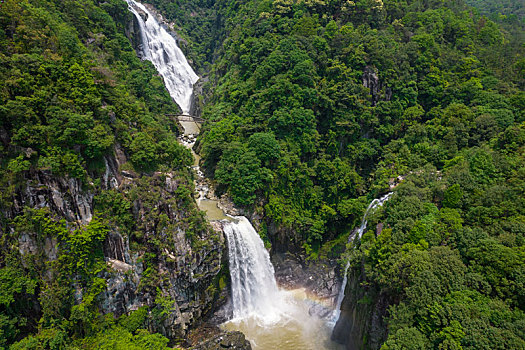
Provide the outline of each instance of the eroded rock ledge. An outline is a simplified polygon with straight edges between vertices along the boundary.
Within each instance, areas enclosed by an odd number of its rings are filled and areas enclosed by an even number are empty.
[[[237,331],[231,332],[224,332],[210,339],[203,342],[196,346],[191,348],[191,350],[221,350],[226,349],[251,350],[252,348],[250,342],[246,339],[244,333]]]

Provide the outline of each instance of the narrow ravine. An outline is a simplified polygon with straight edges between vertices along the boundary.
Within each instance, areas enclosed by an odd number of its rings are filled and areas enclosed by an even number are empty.
[[[199,156],[192,150],[200,130],[200,125],[187,117],[190,110],[193,84],[199,79],[178,47],[176,41],[157,20],[154,14],[143,5],[133,0],[127,0],[130,10],[138,20],[141,31],[143,57],[151,61],[160,73],[172,98],[180,107],[185,117],[178,119],[185,132],[179,137],[179,141],[192,152],[195,160],[192,167],[196,174],[195,186],[196,190],[196,201],[199,208],[205,212],[209,221],[219,222],[226,237],[228,245],[229,266],[231,275],[232,319],[221,325],[224,330],[238,330],[244,333],[254,349],[320,349],[336,349],[340,346],[330,340],[331,328],[330,318],[322,318],[310,314],[311,306],[320,301],[309,298],[304,290],[287,291],[279,288],[276,282],[270,256],[259,235],[246,217],[228,215],[222,210],[210,184],[199,167]]]
[[[161,76],[170,95],[179,106],[183,115],[189,115],[193,91],[193,86],[199,78],[190,65],[183,53],[177,45],[175,38],[158,22],[154,14],[145,5],[133,0],[127,0],[130,10],[134,15],[139,23],[143,57],[152,62]],[[192,150],[201,126],[186,116],[183,121],[179,121],[185,132],[179,138],[179,142],[190,150],[194,158],[194,167],[197,177],[196,184],[197,196],[196,201],[200,209],[206,212],[209,220],[221,220],[227,218],[219,208],[216,200],[211,199],[210,187],[199,167],[199,156]]]

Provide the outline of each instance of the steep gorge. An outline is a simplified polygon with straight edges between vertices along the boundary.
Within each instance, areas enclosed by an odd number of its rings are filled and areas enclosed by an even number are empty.
[[[196,57],[214,57],[209,74],[207,103],[202,114],[208,122],[197,142],[206,172],[215,181],[219,194],[227,193],[239,207],[254,216],[261,236],[271,243],[274,261],[295,252],[297,264],[281,264],[305,283],[313,276],[302,269],[306,264],[340,258],[351,230],[357,226],[370,200],[395,188],[396,195],[383,209],[371,217],[370,226],[358,241],[352,242],[346,298],[342,303],[343,319],[334,336],[351,348],[422,349],[499,347],[523,348],[523,338],[518,330],[523,319],[522,282],[523,212],[521,208],[523,155],[523,46],[515,45],[520,39],[461,2],[338,1],[182,2],[175,8],[168,1],[150,0],[178,23]],[[220,30],[203,37],[221,37],[214,51],[190,41],[200,41],[202,32],[194,34],[195,23],[224,23]],[[498,254],[505,252],[511,264],[504,268]],[[505,320],[504,324],[492,324],[489,315]]]

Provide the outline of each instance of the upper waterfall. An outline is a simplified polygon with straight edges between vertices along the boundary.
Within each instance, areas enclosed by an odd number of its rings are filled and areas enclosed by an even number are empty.
[[[165,85],[171,96],[179,106],[184,114],[189,114],[191,105],[191,101],[193,90],[193,85],[198,79],[198,77],[189,64],[183,53],[177,45],[175,38],[169,34],[165,28],[159,24],[154,15],[143,5],[133,0],[127,0],[130,10],[137,19],[140,27],[142,44],[145,58],[151,61],[164,80]],[[138,9],[147,14],[146,22],[142,17],[137,10]]]

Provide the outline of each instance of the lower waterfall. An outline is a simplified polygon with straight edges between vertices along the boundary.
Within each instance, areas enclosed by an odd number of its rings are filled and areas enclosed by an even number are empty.
[[[251,342],[253,349],[268,350],[294,350],[299,349],[325,350],[340,349],[340,345],[330,341],[331,327],[328,319],[322,319],[309,313],[311,306],[323,301],[313,300],[303,289],[288,291],[279,289],[276,282],[269,254],[258,234],[247,218],[241,216],[229,217],[218,207],[216,198],[212,198],[208,184],[197,160],[193,167],[197,176],[196,185],[198,192],[197,203],[200,209],[205,211],[209,221],[220,221],[228,243],[229,263],[231,276],[232,300],[232,319],[220,326],[225,329],[242,331]],[[168,91],[185,115],[190,111],[193,84],[199,79],[179,48],[176,41],[160,23],[153,12],[136,0],[126,0],[139,25],[144,58],[151,61],[162,77]],[[179,138],[180,142],[191,150],[200,130],[194,122],[181,123],[186,131]]]
[[[236,221],[225,224],[224,229],[228,242],[229,262],[232,290],[233,318],[240,318],[247,315],[255,315],[266,320],[271,320],[272,316],[279,313],[279,308],[275,308],[282,302],[274,275],[274,268],[270,261],[270,257],[261,239],[247,218],[243,217],[234,217]]]
[[[228,243],[228,247],[232,294],[232,307],[233,319],[225,323],[222,327],[227,330],[241,330],[251,342],[253,349],[262,349],[266,350],[275,349],[289,350],[296,349],[338,349],[340,346],[330,341],[331,327],[327,320],[308,313],[312,303],[303,290],[288,291],[279,289],[274,276],[274,268],[270,260],[270,256],[258,234],[247,218],[239,216],[230,221],[223,221],[223,227]]]

